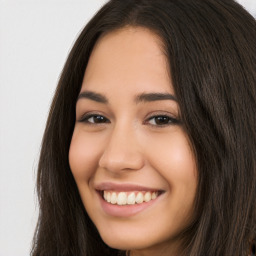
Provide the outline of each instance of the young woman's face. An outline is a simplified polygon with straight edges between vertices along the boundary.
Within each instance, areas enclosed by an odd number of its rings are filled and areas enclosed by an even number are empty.
[[[149,255],[157,255],[161,251],[170,253],[175,247],[177,243],[175,237],[190,223],[192,214],[197,184],[197,171],[193,153],[179,117],[179,108],[168,72],[166,58],[162,52],[160,40],[151,32],[142,28],[126,28],[108,34],[101,38],[96,45],[90,57],[76,106],[76,122],[70,148],[69,157],[70,166],[86,210],[105,243],[114,248],[131,250],[135,253],[140,251],[145,252]]]

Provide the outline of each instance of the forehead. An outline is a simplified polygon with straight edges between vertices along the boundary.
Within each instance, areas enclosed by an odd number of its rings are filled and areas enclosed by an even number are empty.
[[[136,27],[127,27],[113,31],[101,37],[96,44],[91,54],[85,73],[82,89],[92,90],[96,87],[102,87],[115,84],[127,88],[132,88],[132,85],[143,90],[155,90],[159,89],[168,92],[173,91],[171,85],[168,63],[165,55],[163,52],[163,45],[159,37],[154,33],[146,28]],[[156,88],[152,88],[153,84]]]

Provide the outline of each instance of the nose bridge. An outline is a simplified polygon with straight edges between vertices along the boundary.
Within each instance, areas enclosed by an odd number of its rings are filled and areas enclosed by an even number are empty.
[[[144,163],[142,154],[140,151],[140,147],[137,134],[136,133],[136,128],[130,124],[128,125],[124,122],[120,122],[115,125],[112,130],[110,134],[103,153],[100,159],[99,165],[104,168],[110,171],[114,172],[124,170],[136,170],[141,169]]]

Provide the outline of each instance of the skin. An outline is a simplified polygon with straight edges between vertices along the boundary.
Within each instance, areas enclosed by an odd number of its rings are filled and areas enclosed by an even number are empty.
[[[194,155],[191,149],[190,143],[179,119],[179,107],[177,101],[170,99],[161,99],[152,101],[148,99],[140,100],[135,98],[144,93],[158,93],[175,95],[169,73],[166,59],[161,47],[161,42],[157,36],[147,29],[136,27],[126,27],[103,36],[98,41],[91,54],[82,84],[81,93],[90,91],[97,93],[104,97],[107,102],[100,102],[90,97],[78,97],[76,109],[76,122],[70,147],[69,158],[70,166],[86,210],[97,228],[104,242],[114,248],[131,251],[131,255],[178,255],[180,241],[177,237],[191,222],[197,185],[197,172]],[[128,217],[118,217],[107,214],[102,208],[98,193],[95,189],[95,185],[104,182],[110,182],[120,184],[134,184],[158,189],[165,192],[151,206],[136,214]],[[158,122],[161,116],[165,116],[164,122]]]

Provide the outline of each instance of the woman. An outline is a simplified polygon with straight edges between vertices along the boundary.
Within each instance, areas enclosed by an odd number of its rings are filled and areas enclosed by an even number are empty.
[[[256,236],[256,157],[256,85],[255,61],[256,31],[255,20],[240,6],[232,0],[177,0],[132,0],[126,1],[114,0],[107,3],[94,17],[83,30],[70,53],[62,73],[51,108],[43,140],[38,171],[38,189],[40,212],[32,252],[32,256],[51,255],[191,255],[195,256],[252,255],[256,253],[253,240]]]

